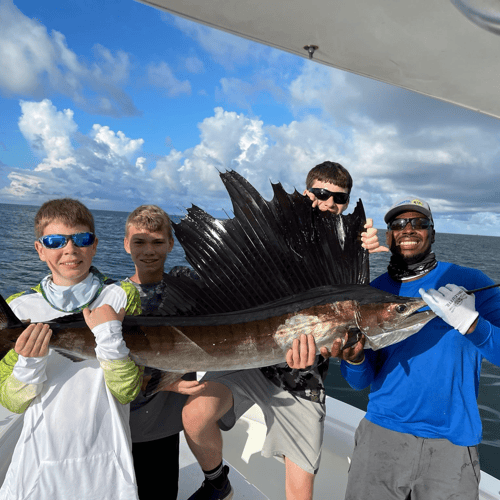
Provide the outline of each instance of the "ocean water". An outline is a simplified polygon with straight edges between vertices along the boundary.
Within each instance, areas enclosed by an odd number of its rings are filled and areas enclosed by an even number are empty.
[[[0,293],[4,298],[18,291],[24,290],[38,283],[47,273],[46,264],[40,261],[34,247],[33,221],[38,207],[0,204]],[[461,235],[438,233],[433,248],[438,259],[480,269],[493,279],[496,283],[500,283],[500,238],[496,237]],[[500,450],[500,369],[485,360],[482,373],[478,402],[483,423],[483,441],[480,446],[481,464],[483,470],[500,479],[500,461],[498,457]],[[93,262],[97,268],[111,278],[118,279],[134,274],[134,267],[129,255],[123,250],[124,227],[127,213],[108,211],[93,211],[99,240],[97,254]],[[328,395],[365,410],[368,400],[368,390],[356,391],[350,388],[341,376],[337,360],[332,360],[326,382]],[[390,254],[383,253],[370,256],[370,271],[372,279],[386,271]],[[182,247],[177,241],[167,260],[166,271],[177,265],[187,265]],[[181,217],[172,215],[173,221],[179,221]],[[383,231],[379,233],[383,242],[384,236]]]

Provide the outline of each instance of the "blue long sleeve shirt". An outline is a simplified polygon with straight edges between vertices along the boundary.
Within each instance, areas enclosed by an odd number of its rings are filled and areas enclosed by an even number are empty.
[[[444,438],[459,446],[475,446],[482,440],[482,427],[477,402],[481,365],[483,358],[500,367],[500,290],[496,288],[476,293],[476,309],[479,313],[479,321],[473,333],[462,335],[439,318],[433,319],[417,333],[401,342],[376,351],[365,349],[365,361],[357,366],[341,361],[341,372],[349,384],[357,390],[371,386],[366,418],[376,424],[389,429],[425,438]],[[480,271],[440,261],[436,268],[418,280],[407,282],[394,282],[387,273],[372,282],[373,287],[401,296],[420,297],[419,289],[439,288],[449,283],[464,286],[467,290],[479,288],[493,284],[492,280]]]

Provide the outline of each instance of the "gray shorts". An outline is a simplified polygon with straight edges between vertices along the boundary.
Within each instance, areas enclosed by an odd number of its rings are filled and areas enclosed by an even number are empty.
[[[300,398],[278,387],[265,377],[259,369],[251,369],[237,371],[213,372],[207,373],[202,380],[209,380],[221,383],[228,387],[231,391],[233,396],[233,407],[219,421],[219,427],[225,431],[231,429],[239,418],[255,403],[263,410],[267,429],[266,439],[261,454],[266,457],[274,457],[282,461],[286,457],[305,471],[315,475],[319,468],[323,438],[325,414],[325,405]]]
[[[480,469],[477,446],[468,447],[455,445],[446,439],[427,439],[386,429],[363,419],[360,423],[355,435],[355,447],[349,471],[345,500],[447,500],[452,498],[456,500],[479,500],[479,491]]]

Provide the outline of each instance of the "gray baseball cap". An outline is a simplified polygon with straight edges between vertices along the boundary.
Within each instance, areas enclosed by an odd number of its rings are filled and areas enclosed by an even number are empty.
[[[383,220],[387,223],[391,222],[397,215],[403,212],[408,211],[415,211],[421,213],[433,222],[431,210],[429,204],[423,200],[417,197],[407,197],[400,200],[390,207]]]

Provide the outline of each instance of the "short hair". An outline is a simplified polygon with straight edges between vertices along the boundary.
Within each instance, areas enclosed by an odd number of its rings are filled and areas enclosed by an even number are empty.
[[[63,198],[46,201],[40,208],[35,216],[34,227],[36,240],[41,237],[46,227],[53,222],[58,221],[69,226],[75,226],[79,225],[88,227],[91,232],[95,234],[95,227],[93,215],[90,211],[84,204],[77,200],[68,198]]]
[[[352,178],[348,171],[339,163],[328,161],[326,161],[313,167],[309,172],[306,179],[306,187],[307,189],[311,188],[313,183],[317,180],[321,182],[331,183],[348,190],[348,194],[351,191],[353,183]]]
[[[155,205],[141,205],[131,212],[127,218],[125,226],[125,235],[127,238],[130,227],[133,226],[139,229],[143,229],[152,232],[158,232],[165,230],[169,239],[173,239],[172,226],[170,218],[164,210]]]

